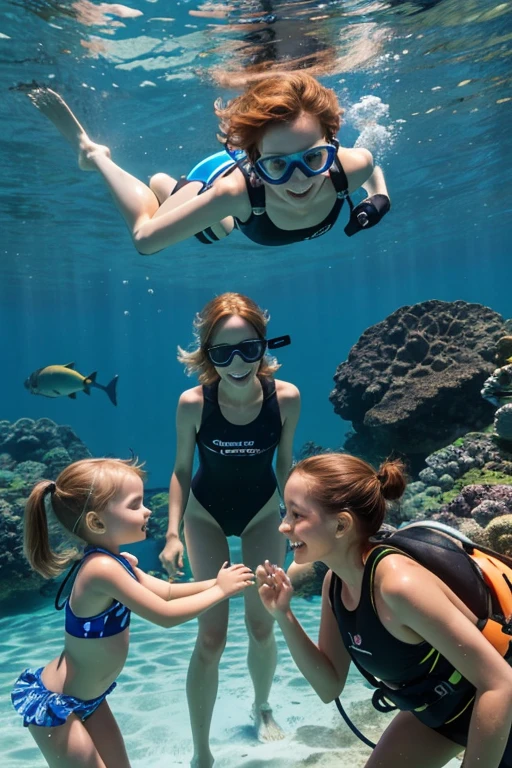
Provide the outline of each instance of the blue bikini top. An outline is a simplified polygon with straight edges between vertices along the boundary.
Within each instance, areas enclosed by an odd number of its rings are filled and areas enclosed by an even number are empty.
[[[100,547],[87,547],[81,560],[76,562],[68,573],[60,587],[55,600],[55,606],[57,610],[62,610],[65,606],[65,631],[72,636],[84,639],[93,639],[109,637],[123,632],[130,624],[131,610],[118,601],[113,601],[112,605],[100,614],[89,618],[76,616],[71,609],[69,596],[62,605],[58,603],[63,590],[71,576],[75,573],[75,578],[86,557],[97,552],[108,555],[120,563],[130,574],[133,578],[137,578],[131,565],[127,559]]]

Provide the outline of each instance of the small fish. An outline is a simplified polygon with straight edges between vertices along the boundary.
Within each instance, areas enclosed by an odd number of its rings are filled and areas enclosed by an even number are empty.
[[[81,391],[90,396],[90,388],[94,387],[105,391],[113,405],[117,406],[117,398],[116,391],[118,376],[114,377],[107,386],[96,383],[96,371],[85,377],[74,369],[74,362],[64,365],[52,365],[41,368],[35,371],[26,379],[24,386],[33,394],[53,398],[66,396],[76,400],[76,393]]]

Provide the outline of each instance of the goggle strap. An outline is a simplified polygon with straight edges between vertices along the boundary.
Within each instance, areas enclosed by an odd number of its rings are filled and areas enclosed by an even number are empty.
[[[267,349],[277,349],[291,344],[291,337],[288,335],[283,335],[283,336],[272,338],[267,341]]]

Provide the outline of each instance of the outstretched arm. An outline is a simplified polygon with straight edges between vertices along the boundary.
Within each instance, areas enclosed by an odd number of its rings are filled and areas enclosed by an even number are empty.
[[[273,567],[268,561],[264,565],[257,568],[257,575],[260,595],[263,603],[276,620],[282,632],[296,665],[324,703],[329,703],[341,694],[345,684],[350,664],[350,657],[345,648],[329,602],[330,573],[325,579],[322,594],[322,612],[318,646],[313,642],[305,632],[289,607],[292,591],[291,583],[282,569]]]
[[[150,575],[138,568],[135,568],[135,573],[140,584],[141,584],[155,594],[167,601],[195,595],[212,588],[217,580],[213,579],[197,582],[172,583]]]
[[[195,618],[216,604],[243,590],[254,583],[252,571],[242,564],[221,568],[213,585],[198,593],[169,600],[169,585],[166,585],[168,593],[166,597],[161,597],[152,590],[128,575],[124,567],[107,555],[93,555],[88,560],[86,572],[80,575],[88,580],[87,588],[101,595],[108,596],[118,601],[143,618],[155,624],[165,627],[173,627]]]

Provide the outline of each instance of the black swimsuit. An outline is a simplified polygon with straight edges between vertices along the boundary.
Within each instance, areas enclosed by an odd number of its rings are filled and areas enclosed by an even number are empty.
[[[281,418],[274,380],[262,377],[263,400],[260,412],[254,421],[244,425],[235,425],[224,418],[218,403],[218,381],[210,387],[203,387],[204,402],[200,428],[196,437],[199,455],[199,467],[192,481],[191,488],[197,500],[218,522],[227,536],[234,535],[239,536],[250,521],[269,500],[277,489],[277,482],[272,463],[274,454],[280,440],[282,428]]]
[[[343,642],[354,663],[364,677],[373,684],[371,677],[384,681],[391,687],[396,688],[424,680],[428,674],[437,674],[438,669],[440,678],[447,680],[459,675],[451,664],[425,641],[415,645],[398,640],[384,627],[379,618],[373,600],[374,579],[377,563],[386,556],[397,552],[379,546],[371,552],[365,564],[360,601],[357,608],[351,611],[344,607],[341,597],[342,581],[336,574],[332,573],[329,596],[333,612],[337,622]],[[455,743],[466,746],[476,689],[461,677],[462,684],[453,685],[457,691],[420,711],[411,710],[419,720]],[[512,731],[505,754],[498,768],[512,768]]]
[[[348,193],[348,179],[337,155],[330,171],[329,176],[338,195],[334,205],[324,220],[317,225],[296,230],[285,230],[278,227],[273,223],[266,211],[265,186],[255,176],[248,161],[239,162],[232,166],[224,175],[229,175],[238,167],[244,176],[252,210],[249,219],[243,222],[234,216],[235,225],[244,235],[257,244],[269,246],[276,246],[287,245],[316,238],[328,232],[335,224],[345,199],[347,199],[352,209],[353,205]],[[219,240],[210,227],[194,235],[202,244],[210,244]],[[171,196],[188,183],[193,183],[185,178],[181,178],[172,191]],[[211,187],[205,184],[198,194],[201,194]]]

